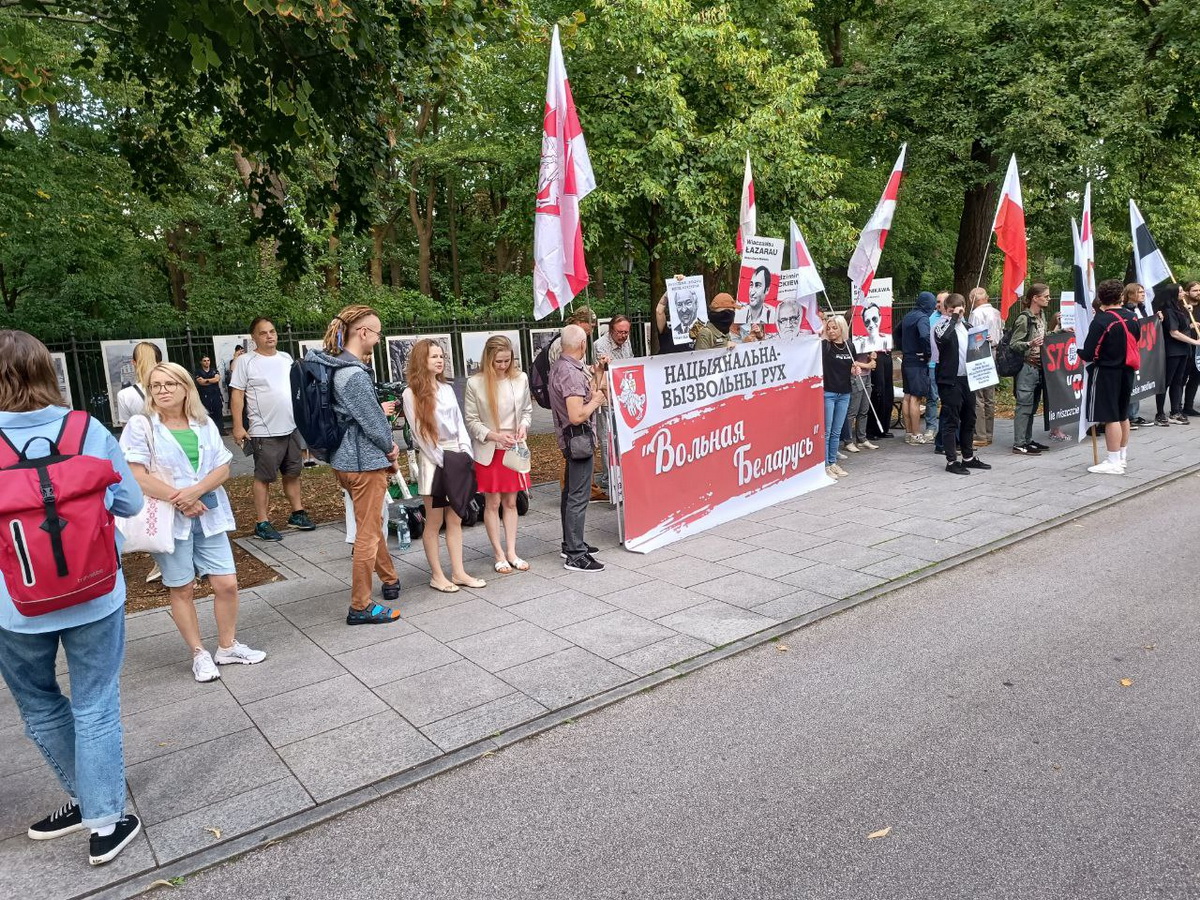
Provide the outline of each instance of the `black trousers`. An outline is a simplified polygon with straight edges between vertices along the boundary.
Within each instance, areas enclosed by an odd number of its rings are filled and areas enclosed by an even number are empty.
[[[1197,367],[1193,361],[1185,366],[1184,393],[1183,405],[1184,409],[1194,409],[1194,403],[1199,389],[1200,391],[1200,368]],[[1188,359],[1194,359],[1193,356]]]
[[[1165,376],[1164,380],[1167,391],[1156,395],[1156,412],[1162,415],[1164,408],[1164,402],[1169,392],[1170,402],[1170,413],[1174,415],[1182,412],[1184,383],[1187,376],[1187,366],[1195,367],[1193,354],[1166,356]]]
[[[949,462],[955,461],[960,450],[964,461],[974,457],[973,438],[976,419],[976,406],[974,394],[971,390],[966,376],[958,376],[954,383],[939,382],[938,387],[940,393],[941,405],[939,424],[941,437],[946,457]]]
[[[866,432],[868,439],[880,438],[882,434],[890,431],[894,413],[894,392],[893,388],[894,364],[890,354],[881,352],[877,356],[877,367],[871,374],[871,393],[870,402],[875,414],[867,417]],[[878,428],[877,420],[883,427],[883,432]]]

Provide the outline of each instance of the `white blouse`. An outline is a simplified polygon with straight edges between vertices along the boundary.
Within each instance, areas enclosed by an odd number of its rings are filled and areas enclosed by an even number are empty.
[[[420,430],[415,413],[414,397],[411,387],[405,389],[402,399],[404,413],[414,440],[421,452],[438,467],[443,465],[443,448],[463,452],[473,457],[471,437],[466,425],[452,386],[441,382],[438,386],[435,410],[435,422],[437,429],[437,442],[432,444]]]

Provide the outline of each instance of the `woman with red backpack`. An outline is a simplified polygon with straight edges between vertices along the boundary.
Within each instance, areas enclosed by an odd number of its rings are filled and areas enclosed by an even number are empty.
[[[30,839],[45,840],[90,830],[89,862],[96,866],[111,861],[141,833],[138,817],[125,811],[126,789],[118,682],[124,656],[126,583],[119,565],[120,540],[111,516],[133,516],[142,509],[143,495],[113,436],[97,421],[64,407],[52,358],[43,343],[23,331],[0,330],[0,669],[31,736],[69,798],[62,807],[27,829]],[[56,658],[61,645],[70,671],[71,699],[64,697],[56,676]],[[43,482],[54,486],[53,513],[41,507]]]

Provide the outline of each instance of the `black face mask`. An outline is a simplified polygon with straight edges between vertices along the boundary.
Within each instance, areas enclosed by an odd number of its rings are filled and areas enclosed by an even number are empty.
[[[718,330],[724,334],[728,333],[734,321],[736,311],[725,309],[710,312],[710,319],[712,323]]]

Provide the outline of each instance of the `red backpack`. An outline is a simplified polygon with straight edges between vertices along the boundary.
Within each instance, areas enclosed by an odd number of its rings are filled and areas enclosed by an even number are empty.
[[[17,611],[26,616],[36,616],[90,601],[113,591],[120,565],[116,550],[114,517],[105,506],[106,489],[122,480],[108,459],[81,454],[90,419],[87,413],[74,410],[65,416],[58,438],[34,437],[19,451],[1,431],[0,439],[0,571]],[[30,446],[42,441],[49,445],[49,455],[30,458]]]
[[[1133,336],[1126,323],[1124,317],[1114,313],[1126,336],[1125,366],[1136,370],[1140,369],[1141,363],[1140,350],[1138,344],[1138,339]],[[1111,323],[1106,328],[1099,344],[1116,323]]]

